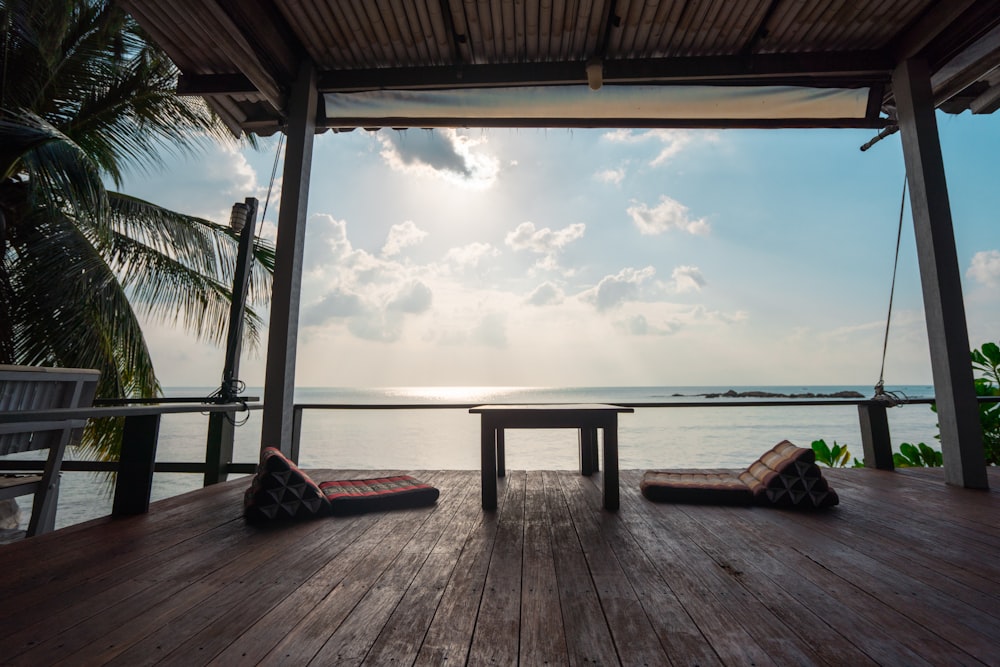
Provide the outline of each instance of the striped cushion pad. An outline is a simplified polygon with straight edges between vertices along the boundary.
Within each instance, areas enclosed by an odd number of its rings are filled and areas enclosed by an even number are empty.
[[[744,471],[716,471],[700,470],[646,471],[640,485],[642,494],[648,499],[659,502],[680,502],[704,504],[746,505],[752,504],[807,509],[827,508],[839,504],[838,495],[829,486],[815,462],[815,453],[810,449],[798,447],[788,441],[782,441],[766,452]]]
[[[678,470],[676,471],[647,471],[643,477],[640,487],[643,495],[650,500],[657,502],[673,502],[703,504],[742,505],[751,505],[754,501],[754,494],[734,471],[720,471]]]
[[[341,516],[368,512],[425,506],[434,504],[439,496],[439,490],[408,475],[401,475],[378,478],[351,480],[339,480],[320,482],[319,487],[328,499],[333,514]]]

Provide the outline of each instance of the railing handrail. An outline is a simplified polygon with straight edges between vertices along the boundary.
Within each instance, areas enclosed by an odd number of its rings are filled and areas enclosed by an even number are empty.
[[[94,400],[93,404],[98,407],[113,406],[187,403],[196,404],[216,404],[221,402],[220,398],[209,396],[187,396],[181,397],[173,396],[171,397],[129,398],[99,398]],[[226,401],[226,403],[233,402],[244,402],[248,403],[259,402],[260,398],[256,396],[240,396],[238,401]]]
[[[638,408],[730,407],[828,406],[848,406],[867,405],[872,403],[890,405],[884,401],[869,398],[861,399],[854,398],[844,399],[781,399],[764,399],[681,401],[644,402],[626,401],[606,401],[607,403],[623,407]],[[316,409],[321,410],[409,410],[432,409],[468,409],[484,405],[549,405],[570,404],[574,402],[542,402],[520,401],[512,402],[481,401],[466,403],[429,402],[425,403],[294,403],[293,409],[298,410]],[[927,405],[936,403],[936,397],[924,398],[901,399],[894,405]],[[1000,402],[1000,397],[976,397],[980,403]]]
[[[85,419],[112,417],[126,417],[189,413],[244,412],[256,407],[244,402],[232,403],[178,403],[147,405],[129,405],[106,407],[72,408],[41,410],[0,411],[0,423],[15,423],[37,421]]]

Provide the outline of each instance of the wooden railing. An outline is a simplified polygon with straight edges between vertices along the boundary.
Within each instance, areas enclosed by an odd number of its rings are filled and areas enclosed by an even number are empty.
[[[62,470],[70,471],[117,472],[112,513],[116,516],[146,513],[150,502],[154,472],[203,474],[205,486],[225,480],[227,474],[250,474],[256,470],[256,462],[232,462],[233,443],[232,431],[210,426],[205,461],[183,462],[156,462],[156,456],[161,416],[168,414],[202,413],[217,421],[263,407],[255,398],[227,403],[206,403],[187,398],[117,401],[127,405],[107,405],[108,400],[95,407],[40,411],[0,412],[0,423],[70,419],[120,417],[125,419],[121,456],[118,462],[76,460],[63,462]],[[681,402],[617,402],[616,405],[637,409],[757,407],[857,406],[866,466],[889,470],[893,469],[891,441],[886,411],[890,404],[884,401],[845,399],[745,400],[740,399]],[[302,416],[306,410],[467,410],[482,403],[329,404],[294,404],[293,409],[293,433],[291,459],[299,460]],[[0,460],[0,471],[30,470],[30,466],[44,461]],[[908,399],[903,404],[933,404],[934,398]],[[979,397],[981,403],[1000,402],[1000,397]]]
[[[906,399],[893,403],[887,400],[859,399],[757,399],[649,402],[630,402],[612,401],[616,405],[636,409],[659,408],[794,407],[819,406],[857,406],[863,449],[863,461],[866,467],[888,470],[893,470],[892,445],[888,422],[887,409],[894,405],[930,405],[936,402],[934,398]],[[293,407],[293,422],[291,458],[299,461],[302,417],[305,410],[387,410],[468,409],[479,406],[483,402],[469,403],[435,403],[365,404],[327,403],[306,404],[296,403]],[[978,397],[980,403],[1000,402],[1000,397]],[[500,405],[504,403],[490,403]]]

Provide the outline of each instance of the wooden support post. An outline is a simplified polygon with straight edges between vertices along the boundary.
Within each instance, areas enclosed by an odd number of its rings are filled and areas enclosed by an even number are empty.
[[[112,512],[112,516],[123,516],[147,513],[150,501],[160,421],[160,414],[126,417],[123,432],[121,451]]]
[[[892,86],[896,104],[910,194],[939,421],[946,483],[969,488],[987,489],[988,485],[981,430],[970,359],[970,349],[958,261],[928,68],[925,62],[915,59],[902,62],[893,73]]]
[[[869,401],[858,404],[860,426],[863,449],[863,459],[865,467],[873,468],[890,471],[894,469],[891,442],[886,410],[886,403],[882,401]]]
[[[317,103],[316,77],[314,65],[306,59],[301,66],[290,97],[283,179],[278,226],[268,336],[261,447],[275,446],[287,455],[291,453],[292,441],[295,370],[302,264]]]

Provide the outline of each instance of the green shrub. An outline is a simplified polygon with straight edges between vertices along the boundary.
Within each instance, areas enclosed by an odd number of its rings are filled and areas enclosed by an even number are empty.
[[[980,349],[971,351],[972,368],[982,376],[974,379],[975,394],[980,397],[989,397],[1000,396],[1000,345],[988,341]],[[987,465],[1000,465],[1000,403],[980,403],[978,407],[983,438],[984,457]],[[936,405],[932,403],[931,410],[937,412]],[[940,433],[934,437],[940,440]]]
[[[942,452],[933,449],[924,443],[913,444],[904,442],[900,446],[900,452],[893,454],[893,462],[895,467],[940,467],[943,465]]]
[[[839,445],[835,440],[831,448],[823,439],[812,441],[811,447],[815,454],[816,462],[831,467],[846,467],[851,460],[851,455],[846,445]],[[863,463],[855,458],[853,461],[853,467],[863,467]]]
[[[971,355],[973,369],[979,372],[981,377],[975,379],[975,390],[977,396],[1000,396],[1000,347],[997,343],[987,342],[978,350],[972,350]],[[987,465],[1000,465],[1000,403],[980,403],[979,410],[983,436],[984,453]]]

